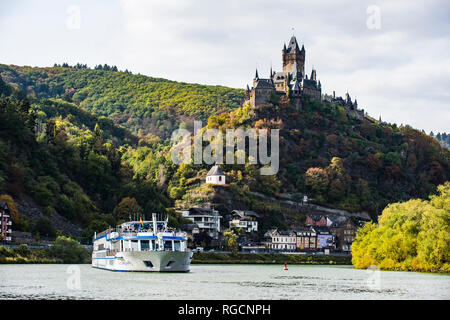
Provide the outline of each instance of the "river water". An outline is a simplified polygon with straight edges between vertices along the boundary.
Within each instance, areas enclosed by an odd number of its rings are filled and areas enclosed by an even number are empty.
[[[88,265],[37,264],[35,265],[0,265],[0,299],[160,299],[186,299],[190,300],[213,299],[287,299],[307,300],[328,299],[450,299],[450,275],[409,272],[400,272],[357,270],[350,266],[332,266],[290,265],[285,272],[282,265],[191,265],[191,273],[137,273],[117,272],[95,269]]]

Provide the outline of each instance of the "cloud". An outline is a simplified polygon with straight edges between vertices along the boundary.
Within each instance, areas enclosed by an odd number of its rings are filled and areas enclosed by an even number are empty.
[[[276,70],[281,70],[281,50],[284,42],[288,42],[293,32],[306,49],[306,69],[308,74],[314,64],[325,93],[331,93],[334,89],[338,95],[344,95],[347,89],[358,100],[358,104],[372,115],[391,122],[408,124],[427,131],[450,131],[449,105],[450,63],[448,53],[450,49],[450,5],[449,1],[371,0],[354,1],[244,0],[217,1],[197,0],[125,0],[92,2],[85,0],[72,1],[42,1],[37,5],[32,0],[16,6],[13,1],[7,6],[1,4],[2,17],[0,26],[12,32],[0,34],[0,41],[7,50],[0,50],[1,63],[45,65],[66,61],[70,63],[83,62],[92,66],[98,63],[114,64],[123,69],[127,68],[134,72],[173,80],[244,88],[252,80],[256,66],[261,76],[267,76],[271,65]],[[70,32],[64,28],[67,5],[79,5],[81,9],[81,27],[79,31]],[[367,28],[367,9],[371,4],[380,8],[381,26],[380,30]]]

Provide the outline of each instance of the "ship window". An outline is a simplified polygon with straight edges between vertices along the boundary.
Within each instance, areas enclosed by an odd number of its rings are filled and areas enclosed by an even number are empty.
[[[141,240],[141,250],[144,251],[148,251],[150,247],[149,245],[149,241],[147,240]]]
[[[181,245],[180,241],[174,241],[174,251],[180,251],[181,249]]]
[[[164,249],[167,251],[171,251],[173,250],[172,246],[172,242],[170,239],[169,241],[165,241],[164,245]]]
[[[171,267],[171,265],[172,265],[174,261],[169,261],[166,266],[167,267]]]
[[[146,267],[152,268],[153,266],[152,262],[150,261],[143,261]]]

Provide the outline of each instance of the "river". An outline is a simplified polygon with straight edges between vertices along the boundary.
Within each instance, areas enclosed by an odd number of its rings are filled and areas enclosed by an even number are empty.
[[[424,273],[357,270],[350,266],[289,265],[287,272],[279,265],[191,265],[191,273],[137,273],[117,272],[95,269],[88,265],[38,264],[13,264],[0,266],[0,299],[156,299],[187,299],[191,300],[214,299],[293,299],[301,300],[346,299],[450,299],[450,274],[430,274]]]

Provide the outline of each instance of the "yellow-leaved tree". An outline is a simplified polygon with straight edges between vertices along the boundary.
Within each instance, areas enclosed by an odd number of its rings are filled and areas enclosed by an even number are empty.
[[[0,197],[0,202],[6,202],[10,211],[12,221],[15,222],[16,222],[19,217],[19,213],[16,202],[14,200],[10,195],[6,194],[1,194]]]
[[[429,201],[416,199],[401,203],[390,204],[383,212],[377,225],[370,223],[359,230],[352,246],[352,263],[357,268],[366,268],[371,265],[376,265],[382,269],[428,271],[450,271],[450,181],[438,187],[438,194],[431,196]]]

